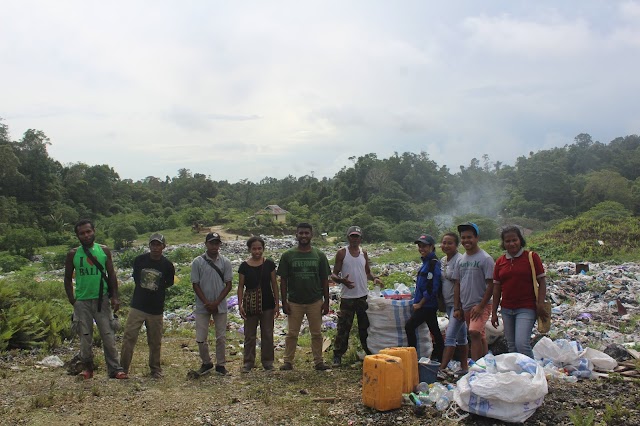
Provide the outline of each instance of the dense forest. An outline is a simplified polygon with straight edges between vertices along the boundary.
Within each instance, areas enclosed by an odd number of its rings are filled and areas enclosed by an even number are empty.
[[[480,223],[497,224],[514,221],[531,229],[545,229],[563,219],[577,216],[604,201],[615,201],[635,215],[640,214],[640,136],[634,135],[616,138],[608,143],[594,142],[589,134],[579,134],[571,145],[536,152],[517,158],[512,166],[492,161],[488,154],[455,171],[439,165],[425,153],[396,153],[388,158],[378,158],[374,152],[349,159],[353,162],[330,178],[318,179],[309,175],[279,179],[267,177],[258,182],[246,180],[233,183],[181,168],[175,177],[148,177],[139,181],[122,178],[109,165],[61,164],[48,155],[47,147],[52,143],[43,131],[30,129],[17,141],[10,140],[8,125],[0,121],[0,249],[16,255],[31,256],[35,247],[73,243],[72,224],[81,217],[95,218],[103,233],[123,247],[138,234],[200,223],[207,225],[223,225],[241,234],[260,232],[276,234],[286,233],[300,220],[310,221],[322,232],[341,233],[351,224],[366,224],[368,240],[403,240],[425,230],[436,233],[448,227],[454,220],[473,219]],[[278,224],[255,212],[274,203],[289,211],[286,223]],[[488,226],[486,237],[494,236],[495,226]]]

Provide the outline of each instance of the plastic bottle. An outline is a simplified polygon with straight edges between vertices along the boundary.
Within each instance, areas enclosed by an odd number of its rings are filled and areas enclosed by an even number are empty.
[[[419,399],[422,403],[422,405],[431,405],[432,403],[429,398],[429,394],[425,392],[420,392],[418,395]]]
[[[418,393],[423,393],[423,392],[428,394],[429,390],[429,384],[425,382],[420,382],[416,387],[415,391]]]
[[[446,388],[440,384],[439,383],[435,383],[433,387],[430,389],[429,394],[429,400],[434,403],[438,401],[441,396],[446,392]]]
[[[422,404],[422,402],[418,396],[414,393],[410,393],[409,396],[410,401],[415,405],[417,406],[421,406]]]
[[[486,365],[486,369],[488,373],[494,374],[498,372],[496,363],[495,358],[492,352],[490,351],[485,355],[484,360]]]
[[[450,402],[450,398],[448,397],[446,393],[445,393],[438,399],[435,406],[438,411],[442,411],[446,410],[449,406]]]

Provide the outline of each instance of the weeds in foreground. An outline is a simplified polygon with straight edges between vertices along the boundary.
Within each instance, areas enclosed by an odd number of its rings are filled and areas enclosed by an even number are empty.
[[[584,410],[580,408],[576,408],[576,409],[568,415],[572,423],[576,426],[593,426],[595,421],[595,410],[589,409]]]
[[[49,388],[46,393],[36,395],[31,398],[31,408],[33,409],[44,408],[49,407],[53,405],[55,400],[54,394],[55,380],[51,380]]]
[[[607,425],[621,424],[625,424],[624,419],[630,414],[630,410],[622,406],[621,401],[616,401],[613,405],[607,404],[605,410],[603,414],[603,418]]]

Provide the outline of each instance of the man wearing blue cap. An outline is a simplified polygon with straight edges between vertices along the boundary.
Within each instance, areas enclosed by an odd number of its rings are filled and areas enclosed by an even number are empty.
[[[492,257],[478,246],[479,236],[479,227],[474,223],[468,222],[458,226],[461,243],[465,250],[453,273],[454,285],[454,317],[458,320],[465,320],[468,326],[470,341],[471,359],[476,360],[484,356],[489,351],[485,333],[485,325],[491,314],[492,305],[491,301],[493,290],[493,275],[494,261]]]

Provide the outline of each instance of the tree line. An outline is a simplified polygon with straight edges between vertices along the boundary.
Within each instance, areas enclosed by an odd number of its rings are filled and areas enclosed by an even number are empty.
[[[319,179],[309,175],[279,179],[266,177],[256,183],[246,179],[233,183],[182,168],[174,177],[150,177],[137,181],[121,178],[110,165],[62,164],[48,155],[47,148],[52,143],[42,130],[28,129],[17,142],[10,139],[8,126],[0,120],[0,249],[26,256],[33,255],[33,247],[74,243],[71,226],[81,217],[95,218],[108,236],[125,245],[132,235],[200,223],[208,225],[222,224],[240,233],[260,232],[273,233],[286,232],[299,220],[311,221],[320,231],[341,233],[353,223],[366,225],[368,240],[405,240],[425,230],[443,230],[454,221],[470,219],[489,224],[511,221],[539,230],[560,220],[576,216],[603,201],[616,201],[637,216],[640,210],[640,139],[638,135],[619,137],[607,143],[596,142],[586,133],[577,135],[572,143],[561,147],[529,153],[516,159],[514,165],[506,165],[485,155],[454,171],[433,161],[427,153],[396,153],[388,158],[380,158],[374,153],[350,158],[351,162],[332,177]],[[254,213],[272,203],[289,211],[286,224],[278,224]],[[495,231],[495,226],[488,226],[490,233]]]

